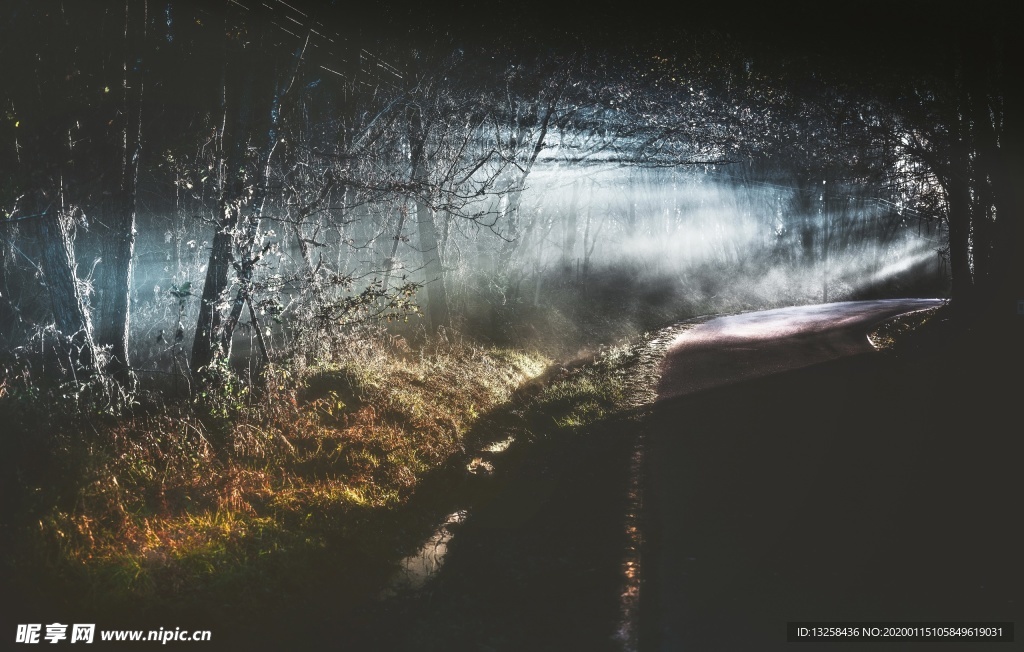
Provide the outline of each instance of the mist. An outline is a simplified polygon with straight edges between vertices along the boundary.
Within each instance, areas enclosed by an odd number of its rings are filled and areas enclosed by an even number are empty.
[[[988,432],[979,452],[1002,450],[1008,374],[984,365],[1016,360],[1024,304],[1019,105],[1009,18],[992,31],[962,31],[959,13],[858,9],[833,20],[816,5],[748,9],[703,3],[675,21],[659,7],[523,3],[401,7],[306,0],[10,1],[5,6],[5,82],[0,89],[0,286],[0,531],[10,546],[0,572],[16,580],[18,637],[55,636],[62,622],[124,627],[214,632],[219,648],[322,647],[321,634],[357,649],[507,649],[671,646],[680,613],[721,646],[715,610],[745,603],[752,619],[725,638],[771,628],[813,602],[823,618],[842,618],[853,585],[869,608],[899,569],[930,535],[931,511],[902,525],[924,533],[902,549],[887,530],[856,525],[932,503],[939,512],[960,489],[943,472],[963,456],[963,433]],[[818,519],[786,529],[794,504],[868,506],[823,546]],[[946,588],[964,605],[991,583],[965,565]],[[839,584],[813,570],[846,558],[869,547]],[[420,565],[425,576],[392,593],[394,572]],[[1000,483],[975,483],[969,498],[1008,494]],[[708,581],[696,593],[669,595],[699,575]],[[766,523],[780,554],[761,555]],[[722,593],[722,571],[748,584]],[[936,566],[920,555],[911,581]],[[979,453],[976,478],[994,478]],[[1005,576],[996,554],[988,579]],[[875,489],[864,503],[865,468]]]
[[[300,26],[310,17],[290,5],[262,8],[259,18],[229,7],[226,20],[249,21],[268,44],[262,52],[239,47],[217,75],[195,54],[222,47],[220,31],[205,29],[201,10],[186,5],[153,24],[144,47],[154,91],[89,108],[88,93],[71,97],[69,114],[17,121],[24,134],[38,134],[38,164],[63,155],[61,129],[81,130],[75,168],[39,187],[35,204],[19,199],[5,225],[3,314],[7,342],[18,345],[47,327],[50,306],[37,290],[46,270],[30,265],[52,242],[30,228],[34,209],[60,196],[61,227],[77,291],[51,305],[70,305],[64,330],[125,321],[128,338],[105,333],[103,347],[125,338],[132,369],[146,373],[187,375],[221,353],[246,366],[253,356],[313,358],[348,346],[355,331],[370,327],[421,339],[446,328],[491,341],[520,343],[573,329],[602,339],[705,313],[901,294],[945,294],[948,288],[945,188],[908,148],[911,132],[896,122],[880,130],[889,109],[850,94],[842,121],[834,120],[835,97],[777,94],[766,63],[729,47],[714,61],[698,50],[597,50],[494,48],[483,58],[446,42],[407,52],[390,40],[352,42],[320,22],[305,41],[280,26],[281,13]],[[107,142],[106,126],[134,115],[141,138],[132,215],[120,213],[126,186],[111,189],[112,165],[129,158],[106,155],[129,141]],[[137,234],[128,258],[118,237],[124,229]],[[109,123],[83,121],[87,110],[112,115]],[[130,301],[122,315],[116,305],[123,281]],[[340,61],[342,47],[357,47],[358,57]],[[36,162],[19,162],[28,175]]]
[[[517,308],[526,310],[539,325],[556,314],[585,320],[584,297],[598,306],[603,319],[619,320],[629,333],[650,326],[676,311],[685,316],[721,310],[733,311],[919,292],[942,293],[946,282],[939,250],[944,235],[934,223],[899,212],[889,203],[845,189],[827,198],[821,191],[799,212],[803,187],[739,181],[730,169],[635,169],[614,165],[568,166],[544,165],[535,169],[522,193],[517,240],[511,240],[503,224],[450,215],[434,217],[439,231],[447,235],[439,245],[450,302],[472,323],[493,324],[495,311],[509,321]],[[133,334],[137,352],[154,369],[165,366],[171,356],[186,361],[197,294],[205,273],[213,228],[172,213],[143,214],[133,289]],[[394,248],[389,284],[393,287],[410,280],[421,286],[412,298],[420,302],[438,280],[425,273],[415,215],[401,198],[389,198],[348,209],[346,223],[319,230],[315,255],[320,274],[346,276],[346,285],[334,289],[338,297],[353,297],[384,278]],[[287,323],[302,311],[304,261],[295,233],[288,233],[284,215],[271,209],[260,237],[267,251],[256,279],[266,293],[257,310],[270,346],[282,351],[295,344]],[[235,341],[244,351],[254,347],[252,319],[243,319]],[[397,329],[422,329],[422,317],[415,315]],[[403,209],[408,212],[401,240],[393,238]]]

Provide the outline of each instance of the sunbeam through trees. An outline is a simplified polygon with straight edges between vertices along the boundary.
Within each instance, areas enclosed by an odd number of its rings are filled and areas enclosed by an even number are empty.
[[[756,7],[694,6],[545,5],[532,1],[420,6],[305,0],[8,0],[0,10],[0,414],[4,544],[15,550],[9,573],[44,567],[54,585],[114,595],[104,606],[183,600],[193,582],[246,587],[336,543],[358,557],[369,547],[409,553],[406,507],[420,484],[474,459],[473,474],[491,463],[471,453],[494,432],[531,441],[550,431],[579,431],[634,409],[618,365],[642,365],[614,345],[696,316],[868,299],[942,297],[957,325],[994,324],[1017,337],[1024,316],[1024,108],[1016,71],[1020,11],[989,2],[946,12],[912,3],[871,4],[827,17],[817,3]],[[373,562],[360,591],[387,575]]]

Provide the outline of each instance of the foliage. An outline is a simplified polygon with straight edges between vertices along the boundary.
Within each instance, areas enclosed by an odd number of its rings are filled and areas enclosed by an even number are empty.
[[[116,419],[73,411],[46,410],[48,398],[24,369],[8,368],[0,385],[0,414],[12,428],[4,431],[6,490],[17,509],[4,519],[17,534],[12,558],[17,567],[45,573],[38,586],[86,587],[111,605],[139,598],[182,600],[198,586],[232,586],[266,570],[267,555],[304,555],[351,527],[354,513],[395,508],[405,503],[423,477],[463,450],[466,433],[490,408],[509,399],[515,387],[541,371],[544,360],[517,353],[481,348],[459,340],[441,341],[413,355],[386,338],[369,339],[365,333],[333,358],[301,369],[278,364],[267,367],[259,384],[219,365],[210,384],[190,402],[168,402],[147,397],[139,408]]]

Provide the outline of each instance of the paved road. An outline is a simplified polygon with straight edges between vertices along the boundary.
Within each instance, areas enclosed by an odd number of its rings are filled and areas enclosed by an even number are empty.
[[[663,365],[662,379],[658,389],[659,400],[663,401],[718,386],[809,366],[814,364],[871,351],[872,347],[866,337],[868,330],[888,318],[900,314],[939,306],[943,302],[932,299],[897,299],[887,300],[836,303],[776,309],[716,318],[681,334],[671,346]]]
[[[937,305],[928,299],[845,303],[767,311],[714,319],[680,335],[664,361],[657,408],[649,438],[649,475],[645,492],[645,546],[640,610],[642,650],[858,650],[864,645],[785,643],[787,621],[1021,620],[1019,483],[1012,458],[1020,452],[1019,432],[1011,439],[999,414],[1005,399],[986,392],[957,397],[968,404],[956,410],[943,376],[923,365],[896,364],[872,353],[865,336],[871,325],[889,316]]]

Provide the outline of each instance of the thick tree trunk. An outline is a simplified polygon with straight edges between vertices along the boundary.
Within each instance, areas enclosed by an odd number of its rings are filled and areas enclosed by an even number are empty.
[[[948,173],[943,181],[946,193],[948,209],[950,271],[952,279],[952,290],[951,297],[954,303],[966,308],[973,300],[973,275],[970,263],[970,240],[971,206],[967,145],[959,137],[954,144]]]
[[[199,310],[190,363],[194,372],[207,367],[217,359],[228,357],[230,340],[225,341],[223,330],[224,313],[221,305],[229,286],[229,274],[234,258],[234,242],[244,202],[243,170],[251,126],[251,102],[253,94],[253,70],[247,70],[240,80],[229,82],[229,72],[235,72],[226,61],[222,91],[222,125],[218,135],[219,147],[222,157],[218,163],[219,191],[217,228],[213,238]],[[228,97],[229,91],[237,89],[238,97]]]
[[[220,206],[220,219],[214,240],[202,298],[191,362],[193,370],[207,366],[218,357],[230,358],[232,337],[245,305],[251,301],[253,272],[262,255],[256,248],[271,172],[271,161],[278,142],[283,98],[293,84],[306,48],[305,42],[295,53],[290,79],[281,79],[271,70],[254,70],[251,64],[243,68],[243,76],[239,84],[241,91],[230,114],[225,102],[225,129],[232,144]],[[265,141],[259,151],[254,177],[248,192],[242,186],[241,170],[245,159],[245,151],[252,135],[259,126],[253,123],[253,116],[257,116],[265,129]],[[225,316],[222,304],[229,286],[228,269],[235,267],[239,288]],[[228,130],[228,115],[233,115],[233,123]],[[243,223],[242,216],[246,206],[248,210]],[[260,102],[253,111],[254,102]]]
[[[968,127],[964,125],[962,136],[971,136],[974,153],[970,178],[972,199],[971,248],[974,267],[973,281],[978,299],[984,301],[991,297],[998,282],[996,229],[991,219],[1007,212],[1000,189],[1005,185],[1000,177],[999,150],[989,102],[987,69],[990,53],[987,47],[978,48],[984,41],[964,49],[961,100]]]
[[[218,359],[227,359],[230,355],[230,336],[225,337],[225,312],[223,306],[230,283],[229,274],[235,260],[234,248],[245,202],[244,174],[245,154],[250,139],[254,75],[251,69],[246,71],[237,83],[238,96],[228,100],[229,84],[226,70],[224,84],[223,123],[219,136],[221,152],[228,152],[218,166],[221,174],[217,229],[214,235],[199,310],[191,358],[191,367],[194,372],[205,368]]]
[[[238,222],[239,200],[225,198],[220,201],[220,215],[217,231],[214,236],[199,311],[191,358],[191,367],[194,372],[209,366],[218,356],[225,356],[228,352],[223,348],[222,327],[222,311],[219,304],[223,301],[223,296],[228,287],[228,276],[233,256],[234,229]]]
[[[130,297],[135,237],[136,239],[134,179],[131,189],[119,192],[112,198],[104,215],[107,229],[101,244],[101,262],[98,267],[97,282],[97,312],[98,318],[95,330],[96,344],[109,349],[109,356],[106,362],[106,371],[124,387],[131,386],[134,382],[130,367],[128,348],[130,321]]]
[[[433,216],[433,212],[425,202],[417,200],[418,232],[426,282],[423,289],[427,292],[428,315],[432,331],[450,324],[450,317],[446,284],[438,243],[437,231]]]
[[[238,248],[240,261],[237,271],[237,276],[240,286],[237,292],[230,312],[222,327],[222,345],[226,354],[230,355],[231,339],[239,321],[244,305],[251,300],[253,272],[263,253],[257,253],[256,246],[266,198],[270,175],[270,163],[277,140],[277,125],[275,120],[268,134],[267,148],[261,155],[260,166],[245,226]],[[275,114],[278,100],[275,96]]]
[[[250,84],[246,84],[236,106],[230,110],[225,106],[224,124],[220,135],[221,151],[225,148],[225,141],[230,141],[230,152],[218,167],[221,174],[217,229],[214,235],[200,304],[190,363],[193,372],[207,367],[218,358],[229,356],[230,341],[223,337],[224,312],[221,306],[229,286],[229,273],[234,261],[234,243],[244,201],[243,196],[242,178],[246,147],[248,142]]]
[[[420,250],[425,275],[426,309],[425,313],[428,320],[428,327],[433,331],[450,324],[450,319],[445,281],[438,243],[438,237],[433,215],[433,211],[424,198],[428,184],[426,164],[426,137],[420,109],[414,106],[409,109],[409,130],[408,135],[412,160],[412,183],[417,190],[416,211]]]
[[[999,315],[1011,315],[1017,311],[1017,301],[1024,299],[1024,246],[1021,223],[1024,219],[1020,179],[1024,171],[1021,156],[1024,138],[1020,116],[1024,108],[1019,84],[1009,79],[1021,50],[1014,35],[1008,33],[1008,27],[1001,26],[1002,34],[966,34],[962,44],[963,84],[962,100],[964,111],[970,120],[970,134],[974,142],[972,186],[975,211],[972,224],[972,235],[976,293],[980,309]]]
[[[390,253],[384,261],[384,269],[382,289],[385,293],[388,291],[391,277],[397,267],[398,259],[398,248],[403,236],[408,210],[404,203],[400,209],[396,231],[391,242]]]

